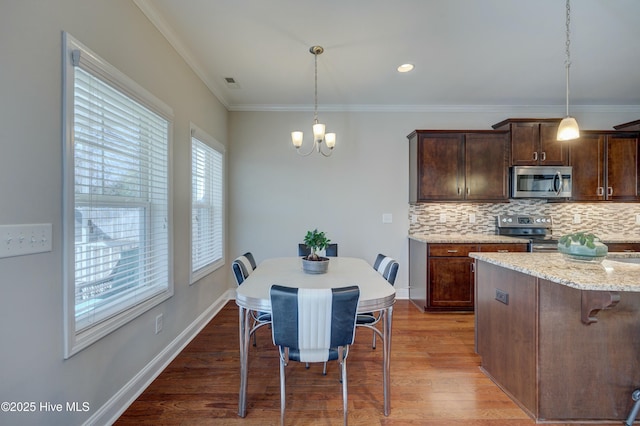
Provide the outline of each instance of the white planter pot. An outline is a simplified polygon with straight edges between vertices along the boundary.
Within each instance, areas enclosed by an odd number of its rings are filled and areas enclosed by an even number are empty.
[[[323,257],[319,257],[320,260],[307,260],[305,256],[302,259],[303,272],[311,274],[325,274],[328,270],[329,262],[329,258]]]

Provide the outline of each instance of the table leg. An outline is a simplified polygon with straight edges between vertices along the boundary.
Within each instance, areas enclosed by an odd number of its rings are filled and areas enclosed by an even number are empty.
[[[239,338],[240,360],[240,379],[239,402],[238,415],[245,418],[246,412],[247,380],[248,378],[248,356],[250,336],[250,310],[239,306]]]
[[[390,365],[391,343],[392,317],[393,306],[391,306],[382,311],[383,317],[383,371],[384,405],[384,415],[388,416],[390,412]]]

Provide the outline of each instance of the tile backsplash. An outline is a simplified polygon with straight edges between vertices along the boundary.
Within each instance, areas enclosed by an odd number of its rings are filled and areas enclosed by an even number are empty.
[[[549,203],[545,200],[521,199],[523,200],[511,200],[507,203],[418,203],[409,205],[409,234],[496,234],[496,216],[500,214],[535,214],[550,215],[553,219],[553,234],[558,235],[580,231],[588,231],[600,235],[628,235],[640,237],[640,224],[636,224],[636,215],[640,215],[640,203]]]

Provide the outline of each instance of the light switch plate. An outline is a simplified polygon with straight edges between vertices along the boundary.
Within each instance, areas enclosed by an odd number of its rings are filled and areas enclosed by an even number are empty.
[[[382,215],[382,222],[386,224],[391,223],[392,223],[392,214],[390,213],[386,213]]]
[[[0,225],[0,258],[47,252],[52,251],[52,224],[25,224],[21,225]]]

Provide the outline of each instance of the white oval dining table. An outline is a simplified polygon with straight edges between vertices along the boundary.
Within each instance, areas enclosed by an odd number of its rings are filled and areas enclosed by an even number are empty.
[[[390,360],[392,313],[395,300],[395,289],[368,263],[363,259],[347,257],[331,257],[328,272],[324,274],[308,274],[303,271],[300,257],[269,258],[262,262],[236,290],[236,303],[239,308],[239,337],[241,372],[238,415],[245,418],[248,375],[248,354],[250,345],[251,311],[271,312],[269,293],[271,286],[275,284],[299,288],[331,288],[357,285],[360,289],[360,296],[357,313],[379,311],[382,316],[384,416],[388,416],[390,411]]]

